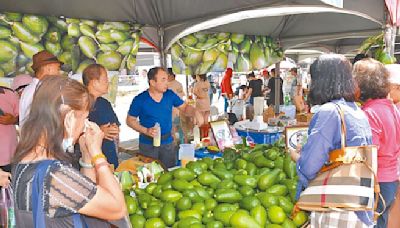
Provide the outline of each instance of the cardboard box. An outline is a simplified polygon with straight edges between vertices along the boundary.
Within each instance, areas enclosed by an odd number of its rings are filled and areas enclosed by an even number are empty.
[[[311,113],[299,113],[301,114],[297,114],[296,117],[297,122],[308,123],[310,122],[313,116],[313,114]]]

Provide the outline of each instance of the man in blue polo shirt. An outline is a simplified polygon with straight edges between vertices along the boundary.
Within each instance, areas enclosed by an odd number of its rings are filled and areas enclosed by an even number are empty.
[[[193,122],[196,124],[203,125],[203,120],[199,112],[196,111],[192,106],[185,104],[181,98],[171,90],[168,89],[168,75],[164,69],[160,67],[156,67],[149,70],[148,75],[149,89],[136,96],[133,100],[130,107],[127,118],[127,125],[140,133],[139,142],[139,149],[141,154],[160,160],[168,168],[176,165],[177,158],[175,148],[173,142],[173,137],[171,133],[172,127],[172,113],[173,107],[178,108],[184,115],[193,117]],[[161,128],[161,147],[153,147],[153,137],[157,135],[157,131],[154,127],[155,123],[159,123]]]

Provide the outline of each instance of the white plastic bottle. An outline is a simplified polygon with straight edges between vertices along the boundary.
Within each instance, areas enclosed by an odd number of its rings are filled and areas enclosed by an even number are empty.
[[[161,130],[160,125],[157,121],[154,126],[154,127],[157,131],[157,133],[155,137],[153,139],[153,146],[155,147],[159,147],[161,143]]]
[[[198,126],[199,125],[195,125],[193,129],[193,133],[194,141],[195,145],[199,145],[200,143],[200,130]]]

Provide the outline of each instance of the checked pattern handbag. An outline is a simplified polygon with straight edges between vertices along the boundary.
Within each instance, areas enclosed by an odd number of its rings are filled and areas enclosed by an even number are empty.
[[[308,187],[301,193],[299,200],[296,205],[297,209],[312,211],[357,211],[376,210],[380,190],[376,175],[377,167],[377,149],[374,145],[350,147],[346,147],[346,129],[343,112],[340,106],[336,104],[341,120],[341,148],[330,152],[329,161],[324,165],[315,179],[310,182]]]

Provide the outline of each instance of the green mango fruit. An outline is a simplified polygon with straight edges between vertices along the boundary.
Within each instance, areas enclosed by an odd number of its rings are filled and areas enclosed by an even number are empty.
[[[196,178],[196,174],[191,170],[187,168],[178,168],[173,171],[173,175],[176,179],[180,179],[184,180],[191,181]]]
[[[272,187],[268,188],[266,192],[273,195],[280,196],[285,196],[288,192],[288,190],[286,186],[285,185],[281,185],[277,184],[278,185],[273,185]]]
[[[172,63],[172,69],[175,74],[182,74],[183,72],[180,66],[179,62],[173,60]]]
[[[191,47],[195,45],[198,41],[196,37],[192,34],[188,35],[180,39],[180,41],[183,45]]]
[[[210,171],[222,180],[231,179],[233,179],[233,174],[227,170],[222,168],[216,168]]]
[[[114,41],[118,42],[122,42],[128,39],[129,36],[128,33],[123,31],[113,29],[111,30],[110,31],[110,36]]]
[[[161,217],[164,222],[167,226],[169,226],[173,225],[176,219],[176,213],[174,205],[170,203],[166,203],[162,209],[161,212]]]
[[[182,179],[176,179],[174,180],[173,180],[171,184],[174,189],[181,192],[188,189],[192,189],[195,187],[187,181]]]
[[[118,49],[118,45],[114,43],[110,43],[112,44],[100,44],[99,46],[99,50],[103,52],[114,51]]]
[[[20,44],[21,49],[25,55],[26,56],[31,59],[32,59],[33,55],[45,49],[44,48],[40,43],[33,44],[27,43],[21,41]]]
[[[134,70],[134,69],[136,65],[136,55],[134,55],[130,54],[127,59],[127,66],[128,70]]]
[[[193,217],[199,220],[203,219],[202,218],[202,214],[195,210],[183,210],[185,211],[180,211],[178,214],[179,219],[184,219],[188,217]]]
[[[97,23],[97,21],[92,20],[82,19],[81,22],[81,24],[83,24],[87,25],[91,27],[96,27]]]
[[[204,214],[204,213],[206,210],[205,203],[203,202],[196,202],[198,203],[194,203],[191,209],[196,211],[200,213],[200,214]]]
[[[0,26],[0,39],[6,38],[7,40],[11,35],[11,30],[8,28],[4,26]]]
[[[259,180],[258,181],[258,188],[262,191],[264,191],[274,185],[278,182],[278,178],[280,171],[279,169],[274,169],[274,170],[266,174],[260,176]]]
[[[132,226],[132,227],[137,228],[144,228],[144,227],[146,220],[143,215],[142,215],[134,214],[136,215],[131,215],[130,218],[130,222]]]
[[[63,37],[61,41],[61,45],[64,51],[65,50],[70,51],[72,50],[75,43],[74,40],[74,38],[70,36],[67,35],[63,36]]]
[[[279,200],[277,196],[264,192],[261,192],[257,194],[257,197],[260,201],[262,205],[266,208],[268,208],[274,205],[279,205]]]
[[[183,61],[186,65],[191,66],[196,66],[200,63],[203,56],[203,51],[198,51],[191,49],[189,51],[188,49],[188,54],[186,58],[183,59]]]
[[[82,34],[91,38],[95,40],[96,40],[95,33],[93,29],[89,25],[85,24],[80,23],[82,24],[79,25],[79,29]]]
[[[180,192],[172,190],[167,190],[163,192],[162,192],[160,197],[161,199],[162,200],[166,202],[177,202],[181,197],[182,199],[182,194]]]
[[[282,224],[287,218],[287,217],[284,211],[281,207],[275,205],[268,208],[268,217],[271,222],[277,224]]]
[[[241,34],[233,33],[230,38],[233,43],[238,44],[239,44],[244,41],[245,37],[245,35]]]
[[[95,61],[91,59],[87,59],[81,62],[76,70],[76,73],[82,73],[89,65],[94,64],[95,64]],[[126,184],[125,189],[122,190],[128,190],[130,185],[131,186],[133,185],[128,184]],[[133,184],[133,182],[131,183]]]
[[[290,199],[289,199],[286,197],[280,196],[279,198],[278,196],[279,202],[279,206],[288,214],[290,214],[292,211],[294,206]]]
[[[265,227],[265,226],[267,219],[267,212],[263,206],[259,205],[257,205],[250,210],[250,214],[253,218],[261,227]]]
[[[111,31],[109,30],[100,30],[98,31],[97,31],[95,35],[96,35],[97,40],[101,43],[107,44],[109,43],[113,43],[114,41],[111,36]]]
[[[138,208],[138,204],[136,200],[137,199],[129,195],[125,195],[124,198],[125,196],[125,201],[127,208],[128,214],[131,215],[135,213]]]
[[[55,43],[48,41],[46,41],[45,44],[45,49],[51,53],[56,56],[59,56],[62,52],[62,48],[60,44],[61,43]]]
[[[237,61],[237,68],[236,66],[237,71],[242,72],[248,72],[252,68],[251,63],[247,55],[239,54]]]
[[[192,206],[192,205],[191,201],[189,197],[184,196],[176,202],[176,208],[180,211],[187,210],[191,208]]]
[[[197,68],[195,72],[197,74],[205,74],[209,72],[214,61],[208,61],[206,62],[202,62]]]
[[[45,17],[41,16],[33,15],[26,15],[28,14],[24,15],[22,19],[22,23],[31,31],[40,37],[45,34],[48,28],[49,24]]]
[[[71,60],[72,56],[70,51],[66,51],[64,52],[58,56],[58,59],[65,64],[69,64],[70,65],[72,64]]]
[[[180,58],[182,53],[182,49],[180,45],[176,43],[172,45],[171,50],[171,56],[173,60],[176,59]]]
[[[23,14],[19,13],[5,12],[4,15],[5,15],[5,19],[8,21],[17,22],[17,21],[21,21],[22,19]]]
[[[171,181],[173,177],[173,176],[172,172],[166,172],[162,174],[159,178],[157,182],[158,184],[162,185],[167,183]]]
[[[79,30],[79,25],[74,23],[72,23],[68,25],[68,36],[75,37],[80,37],[81,35],[80,28]]]
[[[205,43],[197,43],[195,47],[199,49],[206,50],[211,48],[215,48],[216,44],[220,41],[216,38],[212,38],[208,39]]]
[[[222,33],[218,33],[216,37],[219,41],[224,41],[228,40],[231,34],[232,33],[228,33],[220,32]]]
[[[249,212],[240,209],[233,214],[230,219],[230,224],[232,227],[243,228],[262,228],[262,226],[255,221],[248,213]]]
[[[224,71],[224,69],[226,69],[228,61],[228,58],[226,54],[222,53],[221,53],[216,60],[212,68],[212,71],[221,72],[219,71]]]
[[[77,24],[81,23],[81,20],[80,19],[72,18],[66,18],[65,21],[69,24],[73,24],[71,23]]]
[[[57,27],[56,27],[53,26],[49,28],[44,36],[46,40],[54,43],[61,42],[61,33]]]
[[[239,49],[240,53],[244,54],[248,54],[250,53],[251,45],[251,41],[247,36],[239,46]]]
[[[131,28],[130,24],[125,22],[105,22],[102,28],[104,30],[112,29],[117,30],[125,31],[129,31]]]
[[[286,156],[283,163],[283,170],[286,174],[289,179],[294,179],[296,175],[297,177],[297,172],[296,163],[293,161],[292,160],[290,156]]]
[[[0,63],[8,62],[9,61],[16,58],[18,54],[18,49],[11,43],[5,40],[0,40]]]
[[[75,72],[78,68],[80,64],[80,57],[81,59],[80,49],[78,45],[74,44],[72,47],[71,54],[71,66],[73,71]]]
[[[205,33],[199,32],[192,34],[197,38],[198,42],[203,43],[208,39],[209,35]]]
[[[379,61],[384,64],[391,64],[396,63],[392,60],[395,60],[389,55],[390,54],[386,52],[382,52],[379,57],[378,61]]]
[[[267,62],[265,58],[263,49],[259,43],[256,42],[252,44],[250,51],[250,60],[252,64],[253,69],[261,69],[266,67],[267,66]]]
[[[120,179],[121,187],[123,191],[126,191],[131,189],[134,183],[130,172],[126,171],[124,171],[120,173]]]
[[[302,226],[304,223],[308,221],[308,217],[306,213],[304,211],[300,211],[298,212],[294,215],[293,220],[294,224],[298,227]]]
[[[282,228],[297,228],[297,227],[293,221],[288,218],[282,223]]]
[[[162,209],[161,207],[156,205],[157,206],[150,206],[145,210],[144,215],[146,219],[156,218],[160,217],[161,213],[161,209]]]
[[[17,65],[18,67],[22,67],[26,65],[26,64],[31,60],[22,53],[19,53],[16,60],[17,60]],[[1,51],[1,47],[0,49]]]
[[[202,185],[206,185],[209,186],[215,183],[216,184],[217,184],[221,181],[218,177],[213,174],[208,172],[204,172],[198,176],[198,180]]]
[[[144,227],[147,228],[164,228],[166,227],[165,224],[161,218],[153,218],[146,220]]]
[[[245,196],[247,197],[243,197],[239,204],[241,208],[249,211],[253,208],[261,204],[257,197],[255,196]]]
[[[226,203],[234,203],[238,202],[242,199],[242,195],[236,190],[232,189],[218,189],[215,194],[215,197],[216,201]]]
[[[190,216],[180,220],[178,223],[177,228],[186,228],[191,227],[189,228],[194,228],[199,225],[201,226],[201,220],[198,219],[194,217]]]
[[[46,18],[48,19],[48,21],[59,29],[61,30],[59,31],[67,32],[68,30],[68,25],[64,20],[57,17],[51,16]]]
[[[102,53],[101,53],[97,55],[97,62],[102,65],[108,70],[117,70],[120,68],[122,59],[121,55],[118,52],[114,51],[110,51]]]
[[[220,51],[219,50],[215,48],[211,48],[211,49],[206,50],[203,55],[202,61],[204,62],[211,61],[213,63],[214,63],[215,59],[216,61],[219,55],[220,55]]]
[[[128,55],[131,51],[133,47],[134,43],[135,42],[131,39],[129,39],[125,41],[118,47],[117,51],[123,55]]]
[[[208,198],[210,199],[205,199],[204,203],[205,207],[205,209],[210,211],[214,209],[218,204],[216,200],[212,198]]]
[[[25,26],[20,22],[13,22],[11,26],[13,33],[18,39],[29,44],[35,44],[39,42],[41,38],[32,32]]]
[[[96,58],[96,51],[97,53],[96,45],[95,41],[91,38],[86,36],[81,36],[78,40],[78,44],[80,48],[80,49],[85,56],[89,58],[94,59]],[[121,62],[120,60],[119,63]]]
[[[0,64],[0,67],[6,76],[8,76],[16,72],[17,70],[16,60],[15,58],[8,61],[9,62],[4,62]]]

